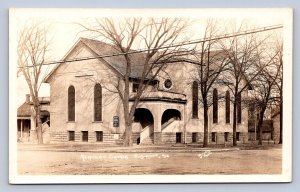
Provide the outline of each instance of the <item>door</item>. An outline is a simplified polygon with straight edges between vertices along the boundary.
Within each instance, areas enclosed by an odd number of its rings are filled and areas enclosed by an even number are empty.
[[[181,132],[177,132],[176,135],[176,143],[181,143],[181,139],[182,133]]]

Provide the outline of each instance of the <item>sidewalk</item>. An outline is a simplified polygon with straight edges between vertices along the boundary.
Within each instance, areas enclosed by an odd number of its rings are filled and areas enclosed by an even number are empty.
[[[215,145],[210,145],[209,147],[205,148],[202,147],[202,144],[186,144],[162,145],[152,145],[146,146],[138,145],[134,145],[130,147],[118,146],[109,146],[100,144],[80,143],[72,143],[50,144],[45,144],[41,145],[26,143],[18,143],[18,150],[27,151],[45,151],[68,152],[90,152],[113,153],[163,153],[167,152],[178,153],[183,153],[204,152],[208,151],[215,152],[229,151],[244,150],[262,150],[270,148],[280,148],[282,145],[266,144],[265,142],[263,146],[258,146],[255,144],[250,143],[246,144],[240,144],[234,147],[233,146]]]

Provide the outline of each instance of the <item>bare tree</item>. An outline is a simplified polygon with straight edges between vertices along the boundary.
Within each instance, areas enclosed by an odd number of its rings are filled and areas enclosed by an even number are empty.
[[[277,92],[279,92],[279,97],[276,103],[278,105],[279,105],[280,124],[280,131],[279,140],[279,144],[282,144],[282,134],[283,110],[283,42],[281,38],[277,38],[275,49],[275,51],[277,54],[275,58],[274,59],[275,64],[276,62],[277,68],[277,69],[279,72],[277,80],[275,81],[276,87]]]
[[[18,59],[18,64],[19,70],[23,75],[25,79],[28,86],[33,103],[34,111],[34,115],[37,125],[36,129],[37,133],[38,144],[43,144],[42,129],[42,123],[40,114],[41,110],[39,98],[39,89],[41,85],[43,78],[42,70],[44,61],[45,61],[46,55],[48,51],[49,43],[47,37],[46,39],[47,28],[40,23],[31,23],[24,26],[21,30],[19,34],[18,45],[17,49]]]
[[[258,144],[262,146],[262,127],[265,115],[265,110],[277,101],[279,97],[280,93],[279,88],[277,83],[281,76],[282,76],[281,72],[282,62],[278,61],[281,53],[282,53],[280,49],[275,49],[275,52],[270,50],[271,48],[268,43],[260,49],[257,49],[257,58],[255,63],[257,70],[262,72],[251,82],[252,86],[251,97],[254,102],[253,102],[258,110],[258,140],[259,140]]]
[[[225,68],[228,63],[226,58],[222,52],[223,51],[216,50],[219,39],[214,37],[218,36],[217,35],[218,29],[217,23],[215,20],[209,19],[206,24],[205,30],[204,32],[203,41],[197,44],[196,50],[197,50],[193,56],[199,65],[197,72],[197,78],[199,82],[198,84],[200,88],[201,95],[200,99],[199,99],[203,106],[204,133],[203,147],[208,147],[208,110],[212,103],[212,98],[210,93],[214,85],[218,83],[218,78]]]
[[[139,18],[127,18],[116,20],[108,18],[96,19],[89,24],[80,24],[84,29],[84,31],[88,31],[107,42],[111,43],[118,53],[121,53],[124,60],[123,67],[125,69],[123,73],[118,75],[115,88],[122,102],[125,121],[124,146],[128,146],[132,145],[132,124],[135,111],[142,95],[148,86],[154,83],[158,73],[164,68],[166,64],[171,63],[176,61],[175,56],[179,56],[187,53],[181,49],[181,45],[172,46],[180,39],[187,26],[186,20],[165,18],[158,19],[154,18],[145,19]],[[142,56],[138,74],[133,75],[134,68],[136,67],[133,60],[138,54]],[[134,78],[137,84],[138,84],[136,93],[132,98],[130,95],[130,81]],[[145,48],[145,51],[138,53],[131,53],[135,46],[141,46]],[[132,100],[132,105],[128,104],[130,99]]]
[[[237,146],[236,130],[238,121],[237,120],[241,121],[241,116],[240,114],[238,118],[238,107],[241,114],[241,103],[244,98],[242,98],[242,93],[248,89],[251,89],[251,82],[260,74],[263,69],[263,65],[260,69],[255,68],[255,64],[260,54],[257,51],[258,47],[260,47],[267,37],[263,38],[259,38],[258,34],[254,33],[251,33],[247,35],[235,36],[228,38],[221,42],[221,46],[223,51],[227,58],[230,63],[228,66],[226,73],[222,74],[222,83],[227,86],[232,93],[233,111],[233,123],[232,127],[233,131],[233,146]],[[237,31],[241,31],[243,26],[241,25]]]

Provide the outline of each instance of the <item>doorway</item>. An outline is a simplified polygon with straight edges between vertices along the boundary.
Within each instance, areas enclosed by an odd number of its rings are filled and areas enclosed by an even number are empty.
[[[182,133],[180,132],[176,132],[176,143],[181,143],[181,141]]]

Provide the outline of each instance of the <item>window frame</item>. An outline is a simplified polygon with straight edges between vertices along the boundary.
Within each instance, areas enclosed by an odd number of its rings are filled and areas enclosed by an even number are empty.
[[[68,131],[68,141],[75,141],[75,131]],[[72,138],[71,136],[72,134]]]
[[[103,118],[102,107],[103,106],[102,103],[103,98],[102,97],[102,87],[100,83],[96,83],[98,84],[95,84],[94,89],[94,122],[101,122]]]
[[[227,89],[225,96],[225,120],[226,124],[230,124],[230,93]]]
[[[213,91],[213,124],[217,124],[218,122],[218,90],[215,88]]]
[[[199,100],[198,102],[199,97],[199,93],[197,92],[199,92],[198,83],[197,81],[193,81],[192,88],[192,118],[194,119],[198,119],[198,110],[199,106],[198,108]]]
[[[76,108],[76,104],[75,100],[76,98],[76,94],[75,87],[72,85],[71,84],[68,88],[68,122],[75,122],[76,116],[75,117]]]
[[[96,142],[103,142],[103,131],[96,131]],[[99,137],[98,136],[100,135],[100,139],[98,139]]]
[[[81,141],[84,142],[88,142],[89,141],[88,136],[89,136],[89,132],[87,131],[81,131]],[[85,139],[86,137],[86,141]],[[85,136],[85,134],[86,134],[86,135]]]

